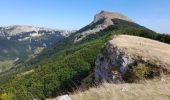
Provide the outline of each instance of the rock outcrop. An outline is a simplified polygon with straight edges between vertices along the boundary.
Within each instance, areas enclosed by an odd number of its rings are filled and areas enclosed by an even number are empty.
[[[99,54],[95,64],[96,64],[95,71],[95,76],[96,82],[104,82],[121,83],[125,81],[122,78],[123,74],[128,70],[128,65],[132,63],[136,60],[140,60],[143,63],[145,63],[149,61],[153,61],[157,62],[155,63],[158,67],[166,69],[169,71],[170,69],[170,45],[168,44],[162,43],[157,41],[144,38],[135,36],[121,35],[119,36],[114,36],[114,38],[107,43],[106,44],[104,49],[101,54]]]

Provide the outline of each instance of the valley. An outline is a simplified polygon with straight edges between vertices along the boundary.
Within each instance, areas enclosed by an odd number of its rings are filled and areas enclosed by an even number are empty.
[[[19,62],[23,62],[32,58],[33,58],[40,53],[44,49],[52,46],[66,37],[70,35],[73,31],[56,30],[52,29],[45,28],[39,27],[27,26],[13,25],[15,26],[1,27],[0,28],[0,49],[1,47],[0,56],[0,61],[4,63],[1,64],[11,61],[9,62],[14,64],[12,65],[14,66]],[[3,72],[8,70],[9,69],[8,64],[7,65],[8,68],[6,69],[0,70]],[[0,67],[1,69],[1,65]]]

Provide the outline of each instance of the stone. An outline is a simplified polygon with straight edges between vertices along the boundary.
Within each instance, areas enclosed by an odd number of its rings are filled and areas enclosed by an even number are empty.
[[[70,96],[68,95],[61,95],[63,96],[59,96],[53,100],[72,100]]]

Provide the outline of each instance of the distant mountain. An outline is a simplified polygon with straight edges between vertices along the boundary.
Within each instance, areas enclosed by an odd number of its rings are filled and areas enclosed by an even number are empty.
[[[69,36],[69,35],[71,31],[60,30],[47,28],[41,27],[28,26],[24,25],[13,25],[15,26],[0,27],[0,36],[9,36],[9,37],[17,35],[26,34],[30,33],[31,34],[29,35],[34,37],[46,34],[54,34],[58,33],[63,36]],[[35,34],[37,33],[38,35]]]
[[[65,38],[69,36],[73,31],[59,30],[46,28],[38,27],[28,26],[14,25],[16,26],[0,27],[0,61],[3,62],[7,60],[8,60],[8,62],[24,61],[29,58],[31,58],[35,56],[40,53],[44,49],[49,47],[55,44]],[[0,73],[1,71],[1,63],[0,65]]]

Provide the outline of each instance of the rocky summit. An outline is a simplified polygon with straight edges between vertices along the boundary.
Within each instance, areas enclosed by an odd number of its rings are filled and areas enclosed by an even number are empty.
[[[90,24],[83,28],[78,31],[79,35],[78,33],[77,36],[75,40],[75,42],[79,41],[83,39],[87,36],[91,34],[96,34],[98,32],[103,30],[112,25],[114,25],[114,22],[111,20],[116,19],[118,19],[130,22],[133,22],[131,19],[124,15],[120,13],[115,12],[101,11],[101,12],[95,15],[94,18],[94,19]]]
[[[116,12],[115,12],[101,11],[100,13],[96,14],[92,23],[95,23],[102,19],[106,19],[104,20],[108,21],[108,25],[109,24],[109,20],[114,19],[119,19],[131,22],[133,22],[131,19],[124,15],[120,13]],[[110,24],[111,24],[111,23],[110,22]]]

